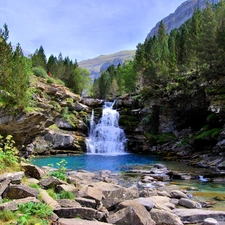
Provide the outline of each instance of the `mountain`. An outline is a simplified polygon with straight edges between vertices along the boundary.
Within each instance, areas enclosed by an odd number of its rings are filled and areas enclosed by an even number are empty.
[[[78,63],[79,65],[79,67],[87,69],[90,73],[92,80],[97,79],[102,71],[106,71],[109,66],[111,65],[118,66],[119,64],[123,64],[126,60],[130,60],[134,58],[135,52],[135,50],[124,50],[126,51],[121,51],[113,54],[107,55],[101,55],[97,57],[92,59],[84,60]]]
[[[206,2],[208,2],[212,4],[215,4],[219,2],[221,0],[187,0],[178,7],[175,11],[175,12],[162,19],[163,22],[166,27],[166,32],[168,33],[173,29],[178,28],[193,15],[195,9],[200,8],[198,9],[202,9],[206,6]],[[159,21],[156,25],[150,32],[147,36],[147,40],[148,39],[154,35],[156,35],[158,31],[158,28],[160,23]]]

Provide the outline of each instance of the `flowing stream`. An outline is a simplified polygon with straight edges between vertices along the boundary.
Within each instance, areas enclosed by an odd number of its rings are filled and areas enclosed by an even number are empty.
[[[119,113],[114,109],[113,108],[114,103],[110,102],[105,102],[104,106],[103,107],[102,116],[97,125],[94,121],[94,109],[92,112],[90,123],[90,131],[89,136],[86,141],[87,151],[87,153],[92,154],[124,154],[126,150],[126,146],[127,140],[124,131],[119,126]]]

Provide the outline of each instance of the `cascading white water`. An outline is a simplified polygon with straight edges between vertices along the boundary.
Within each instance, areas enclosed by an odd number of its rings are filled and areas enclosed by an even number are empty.
[[[90,124],[90,130],[89,137],[86,141],[87,151],[87,153],[96,154],[121,154],[125,153],[127,140],[125,135],[123,129],[120,128],[118,124],[119,118],[119,113],[115,110],[113,108],[113,104],[115,103],[110,102],[106,102],[103,108],[102,116],[97,125],[95,124],[94,119],[94,111],[92,111],[91,119]]]

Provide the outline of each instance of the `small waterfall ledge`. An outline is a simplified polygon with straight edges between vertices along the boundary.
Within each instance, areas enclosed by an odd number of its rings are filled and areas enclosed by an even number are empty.
[[[94,121],[94,111],[93,109],[90,121],[90,129],[89,136],[86,140],[87,153],[90,154],[104,154],[115,155],[122,154],[126,153],[127,140],[124,131],[119,126],[119,113],[114,109],[113,108],[114,102],[105,102],[104,106],[103,107],[102,116],[97,124]]]

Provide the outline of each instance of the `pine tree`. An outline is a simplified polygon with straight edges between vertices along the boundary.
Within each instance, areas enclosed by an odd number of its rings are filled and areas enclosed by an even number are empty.
[[[159,26],[158,33],[158,43],[160,51],[160,61],[158,65],[157,64],[157,69],[159,72],[159,74],[164,76],[164,80],[166,77],[167,74],[168,76],[169,66],[168,67],[169,60],[169,56],[168,39],[168,35],[166,33],[166,28],[162,21],[161,21]]]
[[[34,54],[31,56],[33,67],[41,67],[45,69],[46,69],[47,60],[46,57],[44,50],[44,49],[41,45],[40,48],[36,50]]]
[[[216,24],[215,15],[213,11],[213,8],[211,4],[207,3],[206,7],[203,11],[202,16],[202,24],[200,36],[201,41],[199,44],[200,65],[203,70],[207,73],[210,71],[211,74],[215,68],[216,64],[216,54],[218,47],[217,49],[216,36]]]
[[[47,68],[47,72],[49,73],[54,77],[56,77],[57,71],[57,59],[54,55],[50,55],[50,56],[47,63],[46,68]]]
[[[218,50],[216,53],[217,63],[218,61],[217,69],[217,73],[220,74],[225,74],[225,15],[225,1],[221,0],[218,4],[215,11],[215,15],[217,23],[216,38],[216,42],[218,45]]]
[[[6,24],[4,24],[3,29],[0,30],[0,89],[5,90],[6,87],[9,82],[8,81],[10,78],[12,71],[12,65],[11,67],[12,61],[12,47],[10,43],[8,45],[7,41],[9,34],[8,28]]]
[[[198,74],[199,68],[199,46],[201,42],[200,38],[200,34],[202,29],[202,13],[199,8],[198,10],[197,8],[194,13],[191,19],[190,18],[190,23],[188,23],[188,31],[189,29],[187,40],[187,45],[189,50],[186,62],[187,60],[187,65],[191,68],[193,68]]]
[[[177,71],[177,62],[176,45],[176,40],[177,32],[179,32],[175,29],[173,30],[172,30],[169,36],[168,44],[169,52],[169,70],[170,76],[174,76]]]
[[[10,81],[8,84],[9,91],[11,96],[15,102],[17,108],[21,108],[21,109],[25,108],[28,104],[29,98],[28,100],[27,92],[29,85],[30,66],[28,61],[24,56],[20,45],[18,44],[15,51],[13,53],[13,60],[12,73]]]

